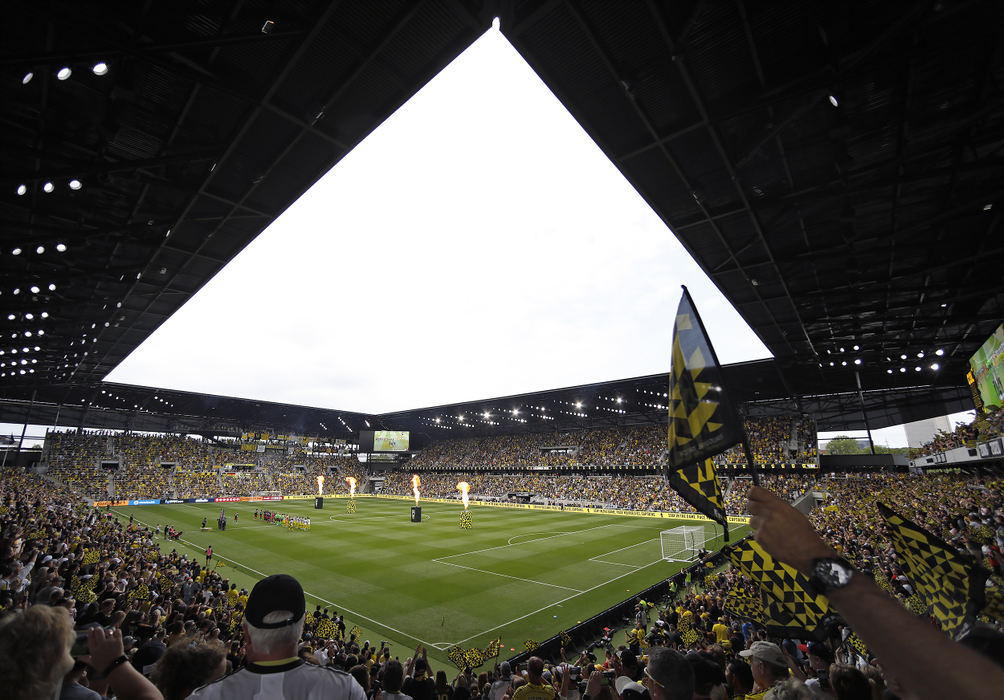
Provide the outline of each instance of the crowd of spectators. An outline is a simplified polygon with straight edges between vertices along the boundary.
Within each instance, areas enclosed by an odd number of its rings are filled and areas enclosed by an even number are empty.
[[[810,416],[785,414],[787,415],[746,418],[744,425],[753,459],[756,464],[766,465],[787,464],[811,464],[816,462],[818,458],[817,431],[815,422]],[[723,467],[741,468],[746,466],[745,452],[740,444],[714,457],[716,464]]]
[[[186,436],[122,433],[106,431],[49,431],[43,450],[43,463],[48,477],[93,500],[118,500],[152,498],[184,498],[252,495],[264,491],[278,490],[289,494],[316,493],[318,475],[327,475],[332,482],[341,479],[333,473],[361,476],[363,471],[354,455],[312,454],[302,449],[268,449],[263,452],[242,450],[239,441],[212,441]]]
[[[249,594],[222,576],[201,566],[197,558],[162,549],[158,531],[120,521],[112,512],[85,506],[70,488],[7,468],[0,475],[0,617],[19,616],[33,606],[47,606],[67,615],[78,632],[94,627],[117,632],[120,648],[137,671],[156,680],[165,697],[183,697],[213,677],[192,678],[192,674],[233,669],[243,665],[241,615]],[[333,611],[319,610],[309,616],[304,638],[323,633],[329,651],[348,652],[355,643],[346,632],[344,618]],[[65,687],[87,685],[104,692],[107,683],[84,665],[63,668],[57,665],[48,669],[29,668],[22,675],[66,674]],[[0,663],[6,675],[14,651],[3,648]],[[208,646],[215,650],[212,664],[201,658]],[[54,648],[58,641],[47,636],[39,645]],[[25,688],[35,687],[39,678],[25,678]],[[50,687],[58,687],[54,676]]]
[[[679,497],[662,475],[601,474],[577,475],[526,473],[437,472],[420,474],[420,495],[427,497],[452,499],[461,498],[457,483],[466,481],[470,486],[470,497],[477,500],[527,500],[538,503],[590,506],[617,509],[694,513],[694,509]],[[784,476],[760,475],[761,483],[793,501],[816,482],[815,475],[793,474]],[[747,476],[723,482],[726,510],[732,516],[746,513],[746,495],[752,482]],[[409,496],[413,494],[412,472],[392,472],[385,476],[382,493]]]
[[[326,476],[326,493],[339,493],[348,489],[343,478],[353,475],[363,489],[365,469],[353,453],[312,453],[305,446],[244,450],[237,440],[207,440],[190,436],[84,431],[49,431],[43,450],[43,464],[49,477],[94,500],[242,496],[273,490],[288,494],[317,492],[317,476]],[[561,432],[494,436],[436,441],[413,456],[407,469],[421,473],[443,471],[473,473],[528,469],[541,466],[568,472],[659,472],[667,457],[665,426],[654,425]],[[570,475],[563,480],[520,486],[518,490],[535,490],[545,499],[603,503],[612,507],[657,510],[688,510],[659,480],[628,480],[620,490],[611,482]],[[799,416],[748,419],[747,423],[757,462],[815,460],[815,426]],[[512,486],[506,479],[488,474],[478,481],[480,495],[503,498]],[[720,466],[734,467],[745,462],[734,449],[716,458]],[[397,482],[390,481],[391,492],[400,492]]]
[[[994,479],[948,474],[917,476],[898,474],[874,474],[853,478],[827,478],[818,485],[828,496],[822,507],[813,513],[812,520],[815,527],[834,548],[862,568],[871,570],[880,578],[893,583],[893,589],[908,597],[912,591],[896,587],[896,582],[905,580],[875,504],[881,502],[985,565],[988,570],[1001,574],[1004,548],[1004,482]]]
[[[418,471],[493,471],[544,466],[578,470],[656,470],[666,462],[666,425],[617,428],[465,438],[438,441],[425,448],[412,459],[409,468]],[[798,415],[747,418],[745,425],[755,463],[767,465],[788,464],[812,464],[817,460],[816,425],[810,417]],[[745,454],[740,446],[713,458],[719,466],[742,467],[746,465]]]
[[[958,422],[952,431],[939,431],[931,440],[920,447],[910,451],[910,458],[915,458],[937,454],[964,447],[975,448],[978,442],[987,440],[1004,434],[1004,408],[988,405],[982,413],[978,413],[970,423]]]
[[[354,455],[314,455],[292,450],[268,450],[262,453],[239,450],[239,443],[216,444],[192,438],[146,435],[51,432],[45,450],[49,476],[86,497],[97,499],[185,498],[250,495],[274,491],[289,495],[317,493],[317,476],[325,476],[324,494],[349,493],[346,477],[355,477],[360,494],[367,489],[367,471]],[[693,512],[660,474],[606,473],[612,469],[588,469],[593,473],[548,473],[517,471],[522,455],[535,452],[545,461],[565,466],[630,465],[651,462],[659,440],[665,441],[662,427],[652,426],[641,428],[475,438],[434,443],[408,462],[408,472],[388,472],[382,488],[385,493],[408,496],[412,494],[411,473],[423,474],[422,492],[430,497],[458,498],[457,482],[471,483],[471,497],[489,500],[504,500],[515,494],[528,495],[536,502],[654,511]],[[738,477],[723,483],[728,513],[744,514],[748,477]],[[472,465],[468,470],[444,470],[444,465],[458,462]],[[777,483],[792,489],[797,481],[784,476]],[[103,460],[117,464],[113,471],[101,467]]]
[[[32,608],[52,608],[47,625],[59,626],[67,619],[79,632],[91,626],[117,643],[135,672],[153,680],[164,697],[182,698],[200,685],[244,665],[241,620],[249,593],[177,550],[166,551],[156,532],[117,519],[114,514],[85,506],[69,487],[7,469],[0,484],[0,619],[0,626],[20,623]],[[737,654],[781,654],[777,682],[793,676],[819,689],[857,687],[868,695],[831,694],[826,697],[881,697],[888,683],[880,666],[854,643],[848,628],[828,644],[795,639],[779,640],[781,646],[765,645],[767,631],[728,614],[725,603],[729,590],[750,585],[734,570],[726,569],[695,578],[659,605],[639,603],[635,623],[622,639],[611,638],[611,647],[592,646],[577,657],[534,662],[525,676],[504,665],[480,673],[476,670],[438,680],[451,696],[493,700],[492,687],[514,694],[525,683],[548,687],[567,700],[578,700],[593,680],[592,670],[610,670],[618,679],[618,694],[607,700],[633,700],[623,693],[631,683],[650,678],[658,680],[663,649],[673,649],[690,668],[697,696],[707,696],[706,689],[724,685],[725,697],[740,697],[764,686],[763,668]],[[880,499],[963,550],[978,545],[999,573],[999,551],[1004,542],[1004,481],[958,476],[867,475],[824,479],[818,486],[830,494],[825,506],[813,515],[816,528],[844,555],[890,582],[889,591],[905,597],[911,592],[874,511],[874,502]],[[388,650],[352,637],[350,622],[336,612],[319,608],[307,613],[300,645],[300,658],[350,671],[371,699],[375,689],[396,690],[398,669]],[[109,682],[84,663],[22,666],[18,680],[32,687],[61,678],[68,689],[89,687],[104,694]],[[400,666],[402,682],[414,688],[424,669],[431,676],[435,670],[420,648]],[[767,485],[788,495],[801,493],[808,486],[805,475],[774,476]],[[428,474],[421,483],[437,494],[456,488],[455,474]],[[160,696],[135,694],[125,686],[130,677],[108,674],[113,688],[123,698]],[[537,487],[556,486],[563,477],[529,477]],[[0,657],[17,653],[0,644]],[[639,484],[654,481],[633,477]]]

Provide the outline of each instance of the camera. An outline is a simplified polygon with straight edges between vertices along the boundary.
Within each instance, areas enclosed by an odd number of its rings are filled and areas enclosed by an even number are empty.
[[[578,679],[581,673],[581,668],[577,666],[568,667],[568,671],[570,675],[570,678],[574,680]]]

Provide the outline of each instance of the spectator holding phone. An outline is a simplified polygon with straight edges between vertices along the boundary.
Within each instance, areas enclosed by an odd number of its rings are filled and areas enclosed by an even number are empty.
[[[527,662],[527,683],[519,687],[512,696],[512,700],[555,700],[556,694],[552,685],[543,678],[544,664],[542,659],[536,656],[531,656]]]

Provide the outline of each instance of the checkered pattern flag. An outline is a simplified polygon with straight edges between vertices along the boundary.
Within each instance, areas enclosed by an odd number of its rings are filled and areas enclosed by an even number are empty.
[[[765,624],[765,619],[762,599],[760,593],[752,594],[742,580],[738,581],[728,593],[724,605],[724,610],[735,617],[762,625]]]
[[[825,627],[830,618],[836,618],[826,597],[813,592],[807,577],[788,565],[775,560],[754,540],[746,539],[729,548],[728,555],[733,564],[756,583],[764,594],[765,614],[765,625],[771,633],[780,636],[823,639],[826,633]]]
[[[941,629],[956,640],[967,634],[974,621],[976,613],[984,604],[984,588],[987,572],[943,541],[881,503],[877,503],[878,510],[886,523],[901,567]]]
[[[983,615],[999,622],[1004,622],[1004,580],[994,575],[991,580],[994,582],[995,586],[986,588],[986,604],[982,611]]]
[[[868,650],[864,641],[856,632],[852,632],[845,641],[863,657],[867,658],[868,654]]]
[[[720,452],[741,441],[743,426],[723,388],[721,368],[696,309],[685,286],[674,324],[671,370],[669,380],[669,427],[668,432],[669,462],[673,469],[697,463]]]
[[[724,500],[713,462],[710,458],[701,463],[688,466],[669,473],[669,482],[673,489],[677,491],[684,500],[693,506],[700,512],[721,524],[724,529],[724,540],[728,542],[728,524],[724,507]]]
[[[668,476],[671,486],[698,511],[721,524],[724,529],[724,539],[728,542],[728,529],[722,494],[713,463],[710,458],[742,440],[743,426],[724,389],[723,374],[712,346],[688,291],[684,286],[675,321],[672,344],[671,371],[669,377]]]
[[[459,646],[453,646],[447,651],[447,656],[461,672],[464,668],[465,662],[465,650]]]
[[[486,657],[491,659],[499,657],[502,646],[501,638],[497,638],[490,641],[485,651]]]

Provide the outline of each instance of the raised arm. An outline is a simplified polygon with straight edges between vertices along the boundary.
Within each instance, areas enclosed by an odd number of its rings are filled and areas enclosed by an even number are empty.
[[[917,698],[997,698],[1004,687],[1004,669],[966,647],[955,643],[934,627],[922,621],[877,587],[869,577],[856,571],[849,584],[826,594],[833,605],[881,661],[882,665],[899,684]],[[790,565],[808,576],[812,574],[812,563],[815,558],[834,557],[838,554],[818,536],[805,516],[769,491],[754,486],[749,493],[749,510],[756,540],[773,557]]]

